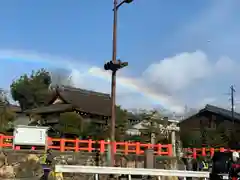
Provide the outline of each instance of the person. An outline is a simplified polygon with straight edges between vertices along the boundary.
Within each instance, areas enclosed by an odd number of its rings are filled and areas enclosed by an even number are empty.
[[[239,153],[237,152],[233,152],[232,155],[232,159],[234,163],[238,162],[239,158]]]
[[[240,171],[240,162],[239,153],[237,152],[233,152],[232,155],[232,161],[229,172],[229,179],[236,180],[240,177],[239,175]]]
[[[201,162],[200,165],[199,169],[202,171],[208,171],[209,169],[209,164],[206,158],[207,157],[204,157]]]
[[[47,149],[43,156],[40,158],[40,162],[42,165],[42,166],[44,173],[42,178],[43,180],[47,180],[50,172],[51,170],[51,168],[50,168],[54,159],[54,157],[53,157],[51,149]]]
[[[232,153],[230,152],[215,152],[212,158],[212,166],[210,174],[210,180],[221,180],[229,176],[229,172],[232,160]]]
[[[54,157],[52,153],[52,150],[50,149],[48,149],[46,155],[46,162],[49,166],[50,165],[53,163]]]
[[[182,158],[182,160],[185,166],[185,169],[188,171],[192,171],[193,169],[192,164],[193,166],[192,159],[188,158]],[[186,177],[186,180],[192,180],[192,177]]]

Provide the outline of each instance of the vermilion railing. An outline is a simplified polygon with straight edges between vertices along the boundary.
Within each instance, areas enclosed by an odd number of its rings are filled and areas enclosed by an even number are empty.
[[[204,148],[184,148],[184,151],[187,157],[190,157],[195,159],[200,156],[208,156],[212,157],[214,154],[214,152],[230,152],[228,151],[233,152],[237,150],[233,150],[224,148],[208,148],[202,147]]]
[[[92,152],[96,150],[100,151],[100,153],[105,153],[110,142],[107,142],[103,140],[98,141],[90,140],[92,139],[86,140],[74,139],[52,138],[48,137],[48,148],[51,149],[58,150],[62,152],[67,151],[71,151],[80,152],[78,151]],[[144,150],[147,149],[153,148],[155,152],[156,155],[159,155],[172,156],[172,145],[170,144],[164,144],[166,145],[158,144],[143,144],[139,142],[115,142],[115,153],[119,153],[127,155],[128,154],[133,154],[140,155],[144,154]],[[186,158],[187,157],[196,158],[200,156],[213,156],[214,152],[219,151],[221,152],[230,151],[232,152],[236,150],[232,150],[223,148],[208,148],[202,147],[204,148],[184,148],[184,153]],[[7,148],[12,149],[13,147],[12,141],[14,137],[10,136],[0,135],[0,148]],[[20,150],[21,146],[17,146],[16,145],[15,150]],[[33,146],[32,145],[31,149],[34,150],[37,148]]]
[[[62,152],[67,151],[71,151],[80,152],[78,151],[92,152],[99,149],[100,153],[105,153],[110,142],[104,141],[105,140],[95,141],[90,139],[88,140],[73,139],[53,138],[48,137],[48,148],[51,149],[58,150]],[[115,153],[119,153],[127,155],[128,154],[134,154],[139,155],[144,154],[144,150],[147,149],[153,148],[156,155],[159,155],[172,156],[172,145],[170,144],[163,145],[161,144],[143,144],[139,142],[115,142]],[[12,136],[7,136],[1,135],[0,138],[0,147],[7,148],[13,148],[13,146],[12,142],[8,142],[5,140],[9,140],[12,141],[14,137]],[[20,146],[16,146],[14,150],[20,150]],[[35,150],[34,146],[30,149]]]

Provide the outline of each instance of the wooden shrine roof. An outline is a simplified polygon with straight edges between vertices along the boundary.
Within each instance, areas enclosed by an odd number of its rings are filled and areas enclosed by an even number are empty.
[[[64,86],[60,88],[56,88],[52,96],[48,102],[48,106],[41,107],[30,110],[26,110],[26,112],[39,114],[46,113],[60,112],[65,110],[69,110],[69,108],[75,109],[79,111],[96,115],[107,116],[111,116],[111,98],[109,94],[106,94],[98,92],[75,88]],[[52,104],[58,99],[59,99],[64,102],[61,104]]]

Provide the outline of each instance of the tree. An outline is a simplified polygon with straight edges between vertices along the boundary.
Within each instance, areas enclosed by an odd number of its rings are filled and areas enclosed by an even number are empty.
[[[128,128],[128,115],[127,110],[122,109],[121,106],[116,106],[116,112],[115,137],[116,141],[124,141],[126,137],[126,131]],[[99,140],[107,139],[110,137],[111,125],[111,119],[109,119],[109,121],[106,126],[97,126],[93,123],[91,123],[90,122],[89,127],[85,128],[90,130],[89,131],[88,135],[94,139]]]
[[[6,95],[6,92],[2,89],[0,89],[0,132],[5,132],[8,128],[13,120],[15,119],[15,114],[10,110],[9,105],[10,105],[8,99]]]
[[[121,108],[121,106],[117,106],[116,109],[116,123],[115,138],[117,141],[121,141],[125,140],[126,136],[126,130],[127,130],[129,126],[128,119],[128,114],[127,110]]]
[[[216,129],[205,129],[205,144],[209,146],[210,147],[226,147],[228,146],[231,139],[231,135],[229,131],[226,128],[224,124],[225,123],[221,123],[217,125]]]
[[[49,92],[48,91],[49,86],[51,83],[51,79],[49,71],[48,73],[45,69],[41,69],[37,71],[32,71],[31,75],[29,75],[25,74],[18,79],[14,81],[13,82],[10,87],[11,89],[11,94],[14,100],[18,102],[23,110],[38,107],[44,105],[46,102],[46,96],[47,96]]]
[[[56,130],[60,132],[62,134],[73,134],[79,137],[80,136],[82,135],[84,129],[83,124],[83,118],[81,116],[74,112],[67,112],[60,114],[59,123],[59,124],[56,125]]]
[[[143,116],[145,116],[144,120],[142,123],[142,129],[140,129],[141,134],[144,141],[149,143],[150,142],[153,144],[157,143],[155,142],[164,143],[168,143],[169,141],[169,132],[167,129],[168,121],[164,121],[163,118],[159,112],[155,110],[145,113],[143,113]]]
[[[180,137],[182,144],[183,147],[185,148],[189,148],[191,147],[196,148],[200,147],[198,148],[202,147],[201,132],[199,131],[195,131],[181,132],[180,130]]]

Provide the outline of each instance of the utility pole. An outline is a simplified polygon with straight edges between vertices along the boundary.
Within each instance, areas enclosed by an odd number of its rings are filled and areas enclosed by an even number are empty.
[[[230,87],[231,93],[230,91],[231,95],[231,114],[232,122],[234,125],[234,105],[235,107],[234,93],[236,92],[232,84]]]
[[[122,0],[119,4],[118,0],[114,0],[113,3],[114,3],[113,12],[113,43],[112,56],[112,60],[104,64],[104,69],[107,70],[111,70],[112,72],[111,91],[111,130],[110,134],[111,154],[111,159],[110,166],[114,166],[115,160],[115,130],[116,112],[116,87],[116,76],[117,70],[121,69],[127,66],[128,66],[128,62],[122,62],[121,60],[117,60],[117,13],[119,8],[124,4],[129,4],[133,2],[133,0]]]
[[[110,135],[111,145],[110,154],[111,152],[110,166],[114,166],[115,164],[115,154],[114,150],[115,142],[115,131],[116,111],[115,107],[116,103],[116,70],[113,70],[112,73],[112,78],[111,83],[112,81],[111,88],[111,126],[111,130]],[[114,10],[113,27],[113,37],[112,62],[115,63],[116,63],[117,59],[117,8],[118,0],[114,0],[114,7],[113,12]]]
[[[238,143],[236,141],[235,131],[234,122],[235,124],[234,120],[235,122],[234,111],[235,100],[234,93],[236,92],[234,87],[232,84],[230,87],[230,92],[231,108],[231,113],[232,125],[230,137],[229,146],[230,148],[235,149]]]

